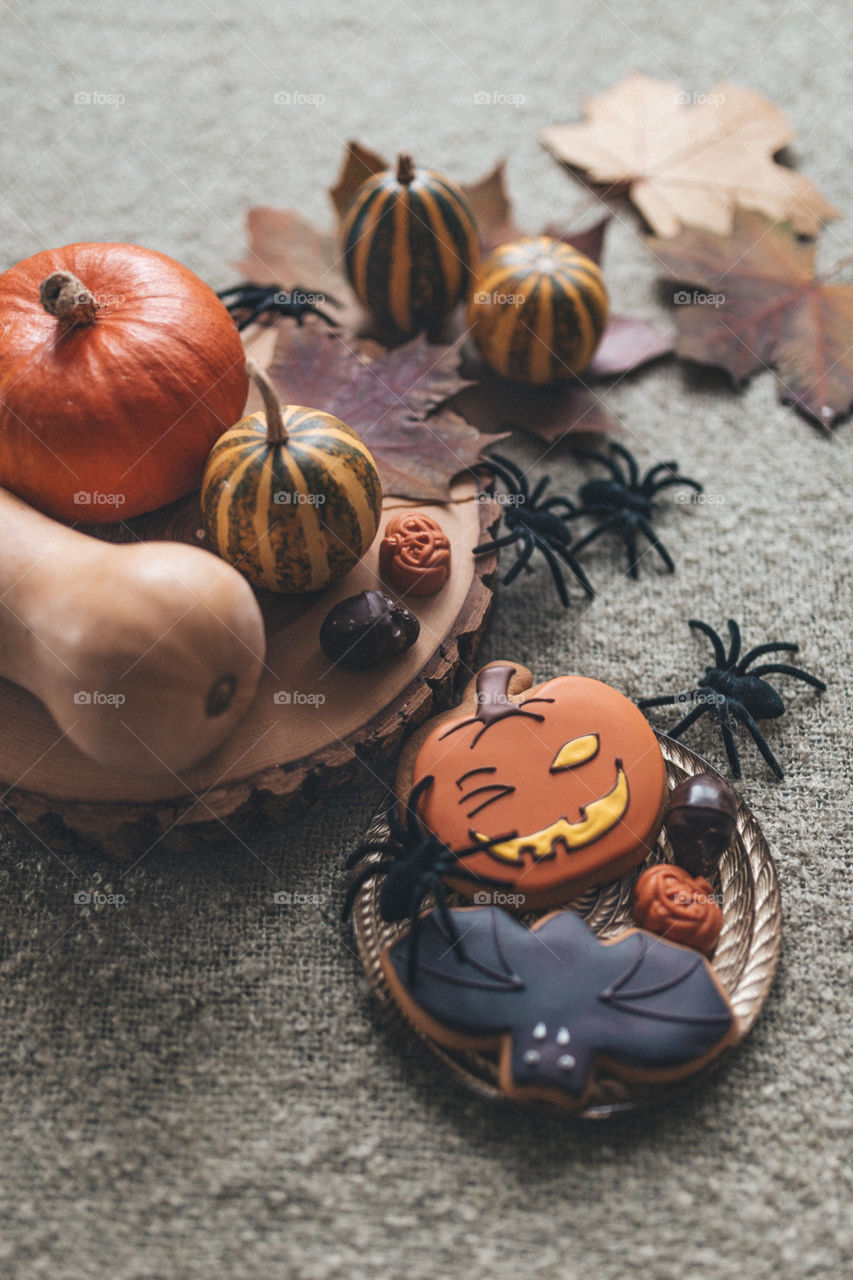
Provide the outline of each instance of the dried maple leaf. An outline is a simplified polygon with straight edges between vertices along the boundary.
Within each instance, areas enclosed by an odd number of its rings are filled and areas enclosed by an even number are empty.
[[[673,240],[650,240],[651,248],[672,279],[701,289],[701,294],[676,293],[677,311],[677,355],[724,368],[737,383],[760,369],[774,366],[780,382],[781,397],[827,428],[853,405],[853,287],[814,275],[815,245],[799,240],[787,226],[770,223],[760,215],[741,213],[736,219],[732,236],[723,238],[692,229]]]
[[[457,346],[434,346],[420,336],[385,354],[374,344],[358,344],[314,326],[299,327],[282,325],[269,374],[288,403],[305,404],[340,417],[363,436],[377,463],[385,494],[414,500],[449,500],[452,477],[478,463],[484,449],[503,436],[481,433],[445,406],[448,399],[469,384],[459,373],[460,353]]]
[[[841,216],[808,178],[775,162],[772,157],[795,137],[786,116],[762,95],[729,83],[720,83],[710,93],[696,96],[680,92],[676,84],[633,73],[607,92],[586,102],[584,122],[547,128],[540,139],[557,160],[586,174],[592,183],[624,190],[659,237],[675,236],[683,224],[701,227],[722,235],[730,231],[736,206],[758,211],[775,220],[789,219],[797,233],[815,235],[825,221]]]

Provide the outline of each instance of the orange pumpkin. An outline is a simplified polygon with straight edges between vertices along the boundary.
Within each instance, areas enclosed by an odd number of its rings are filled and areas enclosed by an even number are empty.
[[[418,803],[421,820],[452,850],[458,851],[482,844],[485,851],[464,857],[463,868],[499,885],[515,896],[509,902],[495,897],[497,904],[535,909],[567,901],[588,888],[615,878],[643,861],[661,826],[667,792],[664,761],[654,733],[637,707],[615,689],[596,680],[578,676],[562,676],[531,688],[531,673],[517,664],[497,663],[484,668],[466,692],[461,709],[433,720],[414,757],[409,787],[430,774],[433,780]],[[461,882],[453,886],[477,902],[476,885]],[[400,795],[407,795],[407,780],[399,779]]]
[[[186,267],[160,253],[132,245],[81,243],[39,253],[0,275],[0,484],[50,515],[69,521],[104,523],[136,515],[178,499],[199,486],[206,458],[214,441],[241,415],[248,393],[244,351],[234,322],[212,290]]]

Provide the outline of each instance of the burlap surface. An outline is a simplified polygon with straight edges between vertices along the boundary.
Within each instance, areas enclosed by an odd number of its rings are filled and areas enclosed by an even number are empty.
[[[376,778],[278,830],[259,831],[248,849],[229,839],[177,861],[155,849],[131,868],[2,846],[1,1275],[23,1279],[134,1280],[514,1277],[795,1280],[842,1276],[850,1262],[848,1035],[850,1015],[850,426],[827,439],[776,402],[770,374],[736,395],[723,380],[666,362],[607,393],[643,463],[675,456],[714,501],[666,508],[661,527],[679,568],[670,579],[650,556],[635,584],[608,543],[587,561],[601,593],[594,605],[561,612],[544,568],[499,595],[482,658],[520,658],[541,678],[569,669],[608,680],[633,696],[684,686],[707,662],[685,619],[739,617],[750,644],[772,636],[800,640],[802,662],[831,683],[823,699],[780,677],[790,713],[768,733],[788,776],[776,785],[744,738],[745,789],[778,858],[787,932],[779,979],[756,1029],[725,1070],[685,1103],[597,1126],[542,1121],[491,1108],[463,1093],[378,1013],[337,915],[344,886],[341,863],[381,795]],[[325,218],[325,191],[347,137],[358,136],[390,153],[403,146],[452,175],[473,178],[506,153],[521,220],[531,227],[582,208],[576,191],[535,143],[540,125],[576,116],[580,100],[637,67],[700,94],[722,77],[757,88],[788,110],[801,137],[794,155],[837,205],[853,210],[849,157],[850,17],[841,4],[512,4],[271,5],[204,0],[135,6],[40,1],[5,8],[2,45],[4,121],[0,213],[4,266],[45,246],[91,238],[139,241],[180,257],[217,287],[233,281],[247,204],[294,205]],[[616,309],[667,318],[630,217],[613,226],[606,267]],[[580,475],[564,451],[518,441],[511,453],[574,489]],[[828,230],[820,253],[827,266],[853,249],[849,220]],[[709,724],[687,740],[720,764],[723,748]],[[97,910],[74,897],[93,889],[125,899]],[[280,891],[308,895],[300,906],[276,903]]]

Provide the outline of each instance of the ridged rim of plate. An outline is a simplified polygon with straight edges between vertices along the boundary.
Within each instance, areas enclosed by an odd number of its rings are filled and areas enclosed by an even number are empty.
[[[738,1021],[737,1037],[727,1053],[747,1035],[757,1019],[774,980],[782,946],[782,914],[778,878],[768,843],[746,802],[738,796],[736,836],[722,857],[713,879],[714,888],[722,895],[723,929],[710,961],[729,998]],[[497,1083],[497,1058],[492,1054],[448,1050],[415,1026],[393,999],[381,967],[380,955],[407,932],[408,924],[387,924],[379,915],[380,876],[364,885],[353,906],[353,925],[360,958],[369,981],[379,997],[457,1077],[482,1097],[507,1102]],[[654,850],[639,868],[615,881],[593,889],[570,904],[603,939],[635,925],[630,913],[630,894],[637,876],[648,866],[673,859],[664,824]],[[695,1074],[674,1084],[637,1084],[600,1072],[585,1109],[566,1113],[573,1117],[600,1118],[669,1097],[696,1078]],[[657,737],[665,760],[670,790],[689,775],[718,772],[692,750],[658,732]],[[375,816],[365,837],[371,841],[386,838],[388,830],[383,811]],[[528,923],[547,912],[522,915]],[[382,857],[374,853],[364,860],[363,866]],[[705,1074],[719,1064],[719,1058],[698,1074]]]

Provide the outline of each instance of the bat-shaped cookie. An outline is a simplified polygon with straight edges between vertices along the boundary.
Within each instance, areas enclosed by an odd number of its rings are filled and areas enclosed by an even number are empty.
[[[676,1079],[700,1069],[737,1036],[737,1020],[707,961],[700,954],[635,928],[603,943],[576,913],[566,910],[546,916],[531,929],[496,906],[455,909],[451,914],[465,947],[456,947],[435,910],[422,917],[417,964],[412,981],[408,981],[409,933],[382,954],[382,966],[395,998],[412,1021],[440,1044],[451,1048],[500,1051],[500,1086],[509,1097],[544,1098],[570,1108],[583,1107],[599,1066],[606,1064],[609,1073],[651,1082]]]

